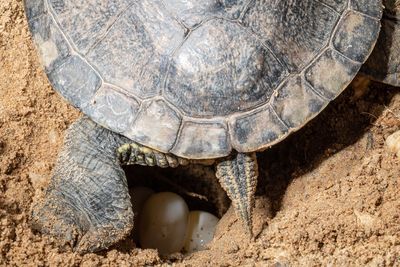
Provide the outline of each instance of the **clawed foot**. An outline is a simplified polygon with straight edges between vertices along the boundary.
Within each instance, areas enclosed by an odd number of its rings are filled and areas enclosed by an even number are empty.
[[[82,118],[70,126],[65,139],[63,149],[60,154],[53,172],[53,176],[43,202],[37,204],[32,213],[32,226],[41,232],[52,236],[59,242],[70,246],[78,253],[93,252],[105,249],[119,241],[129,234],[133,226],[133,213],[125,174],[116,159],[116,149],[125,141],[122,137],[99,126],[86,118]]]
[[[133,214],[128,210],[124,213],[119,214],[118,222],[112,220],[105,224],[97,223],[95,218],[91,218],[81,211],[74,211],[74,208],[69,206],[67,202],[61,200],[61,198],[47,197],[44,203],[33,209],[32,216],[32,227],[44,234],[52,236],[60,245],[70,247],[75,251],[79,253],[96,252],[107,248],[127,236],[131,232],[133,225]]]
[[[69,246],[74,248],[83,232],[83,229],[78,225],[76,216],[68,206],[64,202],[62,206],[50,204],[52,202],[49,198],[45,203],[34,208],[32,212],[32,228],[41,232],[44,234],[47,234],[55,238],[60,244]]]

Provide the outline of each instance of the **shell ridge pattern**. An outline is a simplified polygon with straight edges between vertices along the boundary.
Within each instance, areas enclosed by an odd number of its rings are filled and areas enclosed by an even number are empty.
[[[72,53],[74,53],[79,54],[75,45],[65,32],[61,29],[59,21],[56,18],[54,11],[52,7],[49,3],[48,0],[44,0],[45,5],[47,12],[47,13],[50,17],[50,19],[54,22],[57,29],[61,34],[67,43]],[[44,13],[43,15],[45,15]]]
[[[242,10],[239,18],[238,19],[239,22],[242,21],[242,20],[246,13],[249,9],[250,5],[254,2],[256,1],[254,0],[248,0],[248,1],[244,6]]]
[[[199,45],[195,48],[194,52],[199,54],[194,56],[191,50],[187,50],[185,46],[176,59],[175,67],[172,71],[177,77],[170,78],[170,85],[164,93],[169,101],[175,102],[179,106],[184,109],[186,115],[193,117],[212,117],[220,115],[226,115],[252,109],[262,104],[277,84],[270,84],[270,89],[266,90],[265,86],[273,74],[265,75],[266,71],[270,70],[270,63],[273,63],[279,76],[282,71],[276,69],[280,65],[276,56],[258,42],[255,35],[250,31],[241,25],[235,24],[230,24],[226,20],[209,20],[205,25],[192,33],[191,37],[199,31],[217,31],[222,27],[231,27],[235,26],[239,36],[244,35],[246,38],[251,39],[252,44],[248,44],[243,39],[243,46],[248,46],[247,51],[240,50],[234,40],[225,32],[218,34],[220,43],[215,44],[220,47],[223,42],[226,46],[209,51],[202,51],[203,47],[212,47],[210,41]],[[194,63],[199,69],[189,76],[183,72],[185,61],[198,62]],[[214,64],[208,64],[197,59],[211,53],[219,53],[214,56],[219,60]],[[220,83],[220,85],[207,83],[209,78],[205,78],[197,74],[199,70],[205,72],[206,77],[216,74],[215,81]],[[182,84],[180,80],[189,80],[193,82],[201,81],[192,87],[189,83]],[[174,88],[181,88],[185,88],[182,97],[180,89],[179,94],[173,92]],[[186,42],[186,46],[197,46],[189,38]],[[196,103],[192,102],[188,104],[188,97],[199,100]],[[228,85],[223,85],[223,82],[217,79],[222,79],[226,80]],[[247,102],[249,96],[254,98],[248,105]],[[229,91],[228,86],[239,93],[234,93]],[[238,106],[239,101],[247,105],[243,107]],[[238,64],[241,69],[236,73]],[[254,62],[253,66],[245,65]],[[237,59],[247,61],[237,62]],[[265,60],[265,58],[272,58],[272,60]],[[207,106],[202,106],[202,103],[207,104]],[[196,35],[197,41],[201,41]],[[197,106],[193,111],[193,105]],[[240,54],[233,55],[232,52]],[[226,88],[221,89],[221,85]],[[261,101],[255,100],[261,98]],[[187,75],[182,77],[179,75]],[[225,65],[218,65],[221,63]],[[257,97],[253,94],[256,93]],[[226,104],[232,102],[232,104]]]
[[[315,1],[304,1],[304,3],[300,3],[299,1],[290,1],[278,3],[275,1],[268,2],[264,1],[258,1],[258,6],[253,7],[253,14],[250,14],[245,21],[247,27],[249,27],[255,34],[259,36],[264,43],[273,50],[275,55],[279,52],[272,43],[280,40],[293,41],[293,46],[297,45],[301,45],[306,48],[313,45],[304,37],[298,31],[300,30],[308,34],[308,38],[314,42],[320,43],[323,39],[323,36],[318,36],[314,31],[315,26],[312,24],[316,22],[305,12],[311,12],[311,10],[317,9],[316,5],[311,3]],[[268,6],[266,8],[271,9],[270,14],[267,15],[267,18],[258,18],[261,22],[257,22],[252,17],[257,15],[256,11],[260,10],[263,4]],[[286,66],[289,66],[291,74],[293,71],[293,63],[284,60]],[[300,25],[304,24],[303,29],[298,26],[293,26],[298,23]],[[282,55],[277,55],[278,58],[283,59]],[[301,64],[297,69],[302,69]],[[283,47],[288,44],[282,43]],[[279,29],[274,30],[274,26]],[[312,29],[307,29],[307,26]],[[297,34],[300,37],[296,37]]]
[[[335,48],[332,44],[333,39],[335,34],[340,26],[340,23],[342,19],[338,19],[335,26],[332,30],[331,33],[331,37],[328,42],[328,45],[322,48],[320,51],[311,62],[307,65],[298,73],[294,73],[294,76],[304,72],[312,65],[317,61],[318,61],[320,56],[326,52],[326,50],[330,49],[330,47]],[[318,96],[326,100],[331,100],[319,92],[305,79],[304,82],[308,83],[313,92]],[[334,9],[330,6],[320,0],[314,0],[314,1],[322,4],[328,7],[333,11],[339,14],[336,10]],[[343,54],[339,51],[335,50],[339,53],[344,57],[345,57],[349,60],[355,63],[360,63]],[[278,85],[276,91],[279,91],[279,87],[288,79],[290,79],[290,78],[293,74],[289,74],[289,76],[281,82],[279,86]],[[344,13],[351,11],[355,11],[348,8],[344,10],[340,13],[341,14],[346,14]],[[359,13],[363,15],[365,15],[365,14],[358,12]],[[271,98],[270,101],[266,104],[270,104]],[[349,7],[350,5],[350,1],[348,5]]]
[[[180,46],[183,41],[178,38],[171,40],[173,36],[177,36],[184,32],[184,28],[160,6],[158,1],[146,1],[139,4],[129,7],[129,13],[121,15],[121,20],[117,26],[115,31],[110,31],[103,41],[95,51],[89,55],[98,65],[104,65],[102,70],[108,72],[106,79],[107,81],[132,93],[139,98],[148,99],[159,95],[162,87],[163,79],[169,64],[171,54]],[[163,36],[163,33],[156,34],[156,31],[162,30],[169,27],[174,28],[169,32],[165,32],[170,35]],[[118,47],[111,50],[111,54],[109,54],[108,49],[112,45]],[[153,12],[152,16],[146,22],[146,17],[150,16],[149,13]],[[159,10],[153,11],[157,6]],[[121,61],[127,61],[123,63],[118,63]],[[157,25],[158,20],[162,20]],[[160,14],[156,12],[165,12]],[[124,51],[118,51],[118,48]],[[170,40],[168,44],[167,39]]]
[[[336,10],[330,5],[326,3],[321,0],[314,0],[314,1],[319,3],[327,7],[333,12],[337,13],[339,15],[342,13]]]
[[[328,41],[328,45],[323,48],[312,61],[301,70],[301,74],[308,70],[316,61],[318,61],[321,56],[322,55],[328,50],[333,48],[334,49],[335,49],[333,44],[332,44],[335,34],[338,30],[340,26],[340,22],[342,21],[344,15],[343,15],[341,19],[337,20],[335,27],[332,29],[330,38]],[[308,84],[311,90],[318,96],[325,100],[331,100],[331,99],[320,92],[315,88],[311,85],[307,79],[304,79],[304,82]],[[356,61],[347,57],[338,51],[336,49],[336,51],[349,60],[355,63],[360,63]],[[333,11],[337,12],[331,7],[325,3],[324,3],[319,0],[313,0],[315,1],[325,5],[332,9]],[[344,14],[349,11],[348,7],[340,13]],[[285,81],[287,80],[285,80],[281,82],[281,86]],[[277,91],[279,91],[279,87],[278,86]]]
[[[329,45],[332,41],[333,37],[333,33],[336,32],[336,31],[339,26],[340,20],[337,20],[336,25],[332,30],[331,33],[332,37],[327,41],[328,45],[328,46],[325,45],[310,63],[303,68],[297,73],[289,73],[287,77],[281,81],[276,90],[275,91],[275,92],[280,90],[278,89],[291,77],[296,76],[303,72],[316,61],[317,61],[320,56],[328,49],[329,49]],[[284,62],[280,62],[279,58],[275,55],[271,48],[266,43],[266,42],[260,40],[261,44],[265,46],[277,60],[280,64],[288,69],[289,69],[285,63]],[[316,95],[327,100],[330,100],[327,98],[322,94],[318,92],[315,88],[310,85],[310,87]],[[334,12],[340,14],[340,13],[335,10],[330,6],[323,2],[319,0],[314,0],[314,1],[322,4],[330,9]],[[272,99],[270,99],[267,103],[263,104],[263,105],[267,106],[271,104],[270,103]],[[250,29],[247,29],[252,33],[258,37],[257,34]],[[344,13],[345,9],[342,13]],[[308,83],[306,80],[304,81]],[[283,122],[282,120],[283,124],[286,124]]]
[[[329,41],[329,47],[330,47],[347,59],[352,62],[356,63],[360,63],[359,62],[353,59],[352,59],[336,49],[334,44],[333,44],[336,33],[340,30],[340,24],[341,20],[339,20],[332,33],[331,37]],[[352,11],[350,9],[346,11]],[[311,62],[310,65],[312,64]],[[316,58],[315,60],[317,60]]]
[[[62,30],[52,7],[48,2],[48,0],[44,0],[46,4],[47,11],[54,22],[56,26],[59,31],[63,36],[65,40],[68,44],[71,50],[71,54],[73,54],[77,56],[89,66],[99,77],[102,80],[102,84],[106,86],[111,86],[116,92],[132,99],[132,102],[138,102],[137,107],[134,108],[138,111],[141,107],[141,103],[136,101],[141,98],[136,95],[132,95],[132,93],[118,86],[111,83],[109,84],[105,82],[100,72],[89,60],[79,53],[77,48],[74,43],[66,33]],[[84,107],[90,104],[95,105],[101,91],[101,85],[97,90],[93,92],[93,95],[90,100],[88,100],[86,104],[77,107],[87,114],[88,110],[90,114],[91,112],[92,119],[104,127],[114,130],[118,132],[123,132],[126,127],[118,127],[114,124],[111,124],[102,118],[107,114],[100,113],[97,118],[95,112],[90,108]],[[122,11],[116,20],[109,26],[110,30],[115,23],[123,14],[129,7],[133,5],[133,3],[123,11]],[[137,117],[135,114],[137,112],[134,112],[128,115],[133,117],[132,121],[131,119],[126,119],[122,123],[130,120],[133,124]],[[69,63],[65,60],[52,71],[53,72],[60,68],[64,65]],[[114,110],[113,105],[108,105],[109,110],[118,115]],[[107,35],[108,31],[107,31],[104,37]],[[122,128],[121,131],[117,129]],[[78,90],[83,87],[82,85]]]
[[[352,15],[356,15],[360,16],[364,18],[369,18],[369,19],[374,21],[379,24],[379,30],[380,28],[380,23],[378,19],[374,17],[358,11],[356,10],[350,9],[342,18],[339,22],[338,24],[335,28],[335,30],[332,35],[331,38],[330,42],[332,43],[332,47],[339,53],[343,56],[345,57],[352,62],[363,63],[363,60],[359,60],[352,58],[341,51],[340,50],[335,44],[335,39],[339,33],[338,32],[341,28],[342,24],[346,18],[352,16]],[[370,50],[368,54],[365,57],[371,53],[373,49],[374,45],[373,45],[368,49]],[[374,44],[376,43],[376,39],[373,43]]]
[[[105,32],[96,38],[97,39],[87,50],[87,52],[85,52],[85,55],[89,54],[105,37],[106,39],[106,37],[111,29],[117,22],[132,6],[136,4],[137,3],[133,2],[129,4],[129,5],[119,12],[119,13],[111,23],[106,28]]]
[[[83,56],[79,51],[75,44],[68,35],[68,34],[64,32],[60,26],[60,22],[58,21],[57,17],[53,8],[49,3],[48,0],[44,0],[48,14],[49,14],[52,21],[54,22],[57,29],[61,34],[64,38],[65,41],[68,45],[71,50],[72,54],[76,55],[77,56],[89,66],[97,74],[100,79],[104,82],[104,79],[101,74],[99,70],[90,63],[88,59]],[[65,60],[62,64],[66,64]],[[59,67],[62,65],[58,66]]]
[[[306,83],[307,87],[308,85],[309,87],[313,93],[324,101],[330,101],[331,99],[323,94],[323,93],[320,92],[315,88],[314,87],[307,79],[304,79],[303,82]],[[320,56],[323,54],[321,53],[319,56]],[[324,50],[326,51],[329,49]],[[306,70],[308,69],[307,67]],[[310,65],[311,67],[311,64]]]
[[[269,101],[267,105],[268,107],[272,112],[272,113],[278,120],[285,129],[286,127],[286,131],[289,131],[290,130],[290,126],[280,117],[275,108],[271,103],[271,101]]]
[[[74,43],[66,33],[62,29],[59,22],[56,17],[55,12],[52,6],[50,5],[49,0],[43,0],[45,5],[46,13],[42,14],[44,17],[47,14],[59,33],[60,33],[63,39],[66,43],[68,47],[69,51],[69,55],[62,61],[57,65],[55,65],[52,70],[48,73],[48,75],[51,81],[50,75],[61,69],[64,66],[68,64],[68,59],[75,56],[90,68],[98,78],[100,80],[99,82],[101,85],[104,81],[99,71],[90,64],[87,59],[80,54],[77,49]],[[83,110],[85,106],[89,105],[92,101],[91,102],[91,97],[95,95],[100,87],[100,84],[86,97],[86,101],[77,102],[71,101],[67,93],[59,92],[62,96],[72,102],[72,104],[81,110]],[[84,87],[87,83],[83,83],[81,87],[75,88],[76,91],[86,91],[80,89],[87,89]]]
[[[263,149],[281,140],[314,117],[349,84],[371,51],[379,32],[380,0],[314,0],[205,0],[200,2],[193,0],[144,0],[140,2],[125,0],[107,0],[99,4],[97,0],[90,0],[86,3],[75,0],[44,0],[47,16],[38,13],[27,18],[32,23],[41,20],[35,27],[48,27],[44,31],[54,42],[61,34],[63,41],[53,43],[37,39],[38,45],[51,48],[48,53],[51,59],[47,73],[55,89],[96,122],[137,142],[155,149],[188,158],[202,159],[227,156],[233,148],[240,152],[249,152]],[[82,6],[86,12],[80,14],[76,11]]]
[[[179,18],[177,14],[176,14],[172,11],[168,9],[165,3],[165,0],[161,0],[161,4],[165,9],[170,16],[185,28],[185,29],[190,30],[188,26],[183,22],[181,18]]]
[[[168,76],[171,65],[172,58],[178,50],[185,42],[189,37],[192,32],[192,30],[191,29],[188,33],[179,45],[179,46],[174,49],[168,56],[167,70],[163,75],[164,76],[162,79],[162,92],[166,88],[168,80]],[[169,104],[178,109],[174,104],[169,102]],[[178,112],[181,114],[181,111]]]
[[[259,36],[250,28],[246,27],[240,23],[238,24],[245,30],[254,36],[266,50],[268,50],[277,62],[288,71],[289,71],[289,67],[275,54],[271,47],[272,46],[268,44],[268,42],[261,40],[260,36]],[[253,1],[249,1],[249,6],[251,2],[256,1],[254,0]]]

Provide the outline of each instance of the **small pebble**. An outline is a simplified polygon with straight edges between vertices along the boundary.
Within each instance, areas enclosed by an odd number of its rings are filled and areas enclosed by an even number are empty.
[[[188,217],[189,211],[186,202],[177,194],[169,192],[164,192],[151,195],[144,204],[140,217],[139,228],[139,239],[142,248],[156,248],[161,255],[166,255],[181,251],[184,245],[186,232],[188,223]]]
[[[386,145],[389,151],[396,154],[398,158],[399,157],[400,159],[400,131],[397,131],[389,136],[386,140]]]
[[[202,250],[204,250],[206,246],[213,238],[215,231],[216,226],[219,220],[217,217],[210,213],[202,211],[191,211],[189,214],[188,223],[188,227],[184,249],[186,252],[190,253]]]

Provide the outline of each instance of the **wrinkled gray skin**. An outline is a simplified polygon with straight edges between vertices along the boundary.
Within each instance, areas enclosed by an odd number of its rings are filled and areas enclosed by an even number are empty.
[[[207,1],[189,0],[145,0],[141,1],[115,0],[26,0],[26,12],[33,37],[39,49],[47,75],[56,90],[87,115],[73,124],[67,132],[63,149],[59,156],[45,199],[33,209],[33,228],[54,236],[61,242],[69,244],[81,253],[104,249],[125,237],[133,227],[133,214],[125,176],[120,165],[127,164],[167,167],[173,167],[215,158],[216,176],[231,199],[238,214],[251,236],[251,217],[257,178],[257,163],[255,151],[261,151],[278,142],[313,118],[350,83],[370,54],[378,36],[382,13],[380,0],[253,0]],[[361,71],[373,79],[399,86],[400,51],[399,1],[389,0],[383,2],[388,8],[383,17],[383,28],[377,47]]]

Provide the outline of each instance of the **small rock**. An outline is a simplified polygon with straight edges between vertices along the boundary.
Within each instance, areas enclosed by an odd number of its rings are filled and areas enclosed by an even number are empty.
[[[400,157],[400,130],[390,135],[386,140],[386,145],[389,151],[396,154],[399,159]]]
[[[55,144],[59,141],[60,137],[58,133],[55,129],[50,129],[49,133],[48,134],[49,141],[51,144]]]

